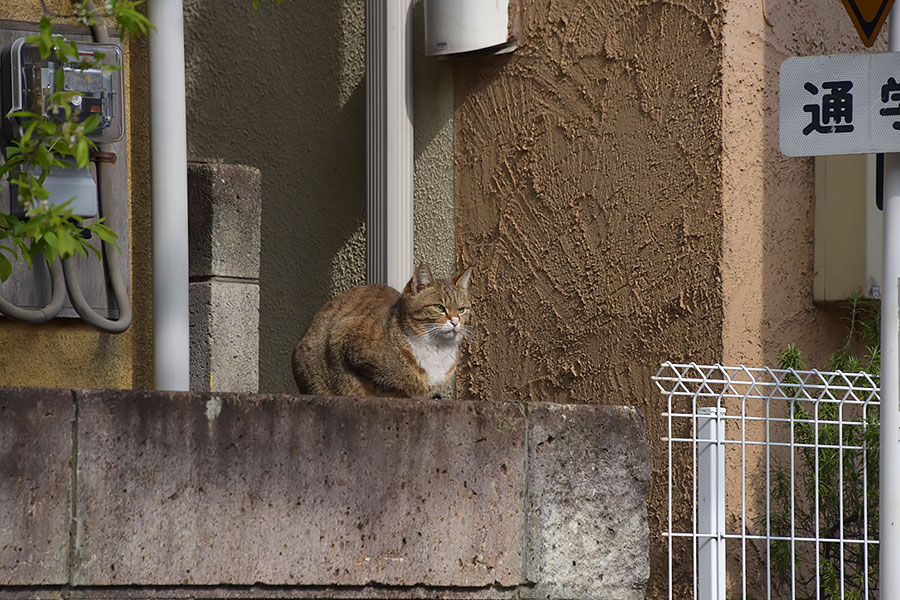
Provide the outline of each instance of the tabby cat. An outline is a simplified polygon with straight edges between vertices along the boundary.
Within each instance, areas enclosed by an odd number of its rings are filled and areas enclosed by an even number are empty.
[[[296,346],[292,358],[293,373],[301,394],[427,398],[447,383],[455,369],[459,344],[468,331],[471,310],[468,290],[472,269],[467,269],[454,278],[436,280],[427,264],[421,264],[401,294],[389,286],[377,285],[356,287],[328,302],[314,317],[308,329]]]

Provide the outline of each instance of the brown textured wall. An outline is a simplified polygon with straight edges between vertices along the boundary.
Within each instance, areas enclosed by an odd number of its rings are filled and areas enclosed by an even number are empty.
[[[644,409],[653,451],[654,478],[649,515],[651,532],[659,533],[664,511],[661,398],[649,381],[661,360],[718,361],[722,353],[722,300],[719,269],[721,257],[721,1],[582,2],[578,0],[524,0],[522,5],[523,37],[519,50],[506,57],[480,57],[455,63],[457,240],[460,263],[474,266],[478,332],[463,356],[457,385],[461,398],[595,402],[638,405]],[[652,569],[658,574],[665,564],[657,536]]]

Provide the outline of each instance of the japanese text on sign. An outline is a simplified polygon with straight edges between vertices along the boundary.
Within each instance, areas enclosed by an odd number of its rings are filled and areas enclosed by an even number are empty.
[[[892,53],[878,54],[844,55],[792,58],[782,64],[780,76],[779,125],[780,149],[787,156],[806,156],[836,154],[847,154],[900,151],[900,57]]]

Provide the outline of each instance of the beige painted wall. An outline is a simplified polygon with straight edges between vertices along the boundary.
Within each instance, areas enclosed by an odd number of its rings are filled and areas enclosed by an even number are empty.
[[[149,227],[132,228],[130,235],[131,281],[134,323],[128,331],[120,335],[105,334],[77,319],[58,319],[36,327],[0,318],[0,385],[24,385],[70,387],[137,388],[152,387],[151,317]],[[146,66],[146,46],[142,43],[126,45],[127,112],[126,116],[129,138],[129,175],[132,193],[130,201],[132,220],[139,217],[149,221],[149,176],[146,141],[148,137]],[[42,15],[41,1],[37,0],[23,0],[19,2],[0,3],[0,18],[36,23]],[[65,14],[70,11],[70,3],[62,0],[45,3],[51,12]],[[74,21],[53,17],[54,22],[69,23]]]
[[[786,158],[778,151],[778,72],[782,61],[793,56],[867,52],[839,1],[824,6],[814,0],[787,1],[728,0],[725,4],[723,63],[723,216],[722,290],[725,301],[722,327],[724,364],[777,365],[777,355],[791,341],[803,351],[808,367],[825,367],[828,355],[838,348],[846,335],[840,304],[823,305],[813,304],[815,197],[814,158]],[[751,448],[746,455],[746,472],[735,468],[728,470],[729,487],[736,495],[743,476],[749,481],[746,501],[750,522],[765,511],[764,486],[757,483],[765,480],[766,455]],[[751,544],[748,551],[750,593],[763,594],[765,545]],[[734,502],[734,512],[727,516],[729,530],[740,530],[739,503]],[[869,51],[886,51],[886,28],[876,46]],[[729,582],[731,594],[740,594],[740,583],[736,577]],[[739,573],[734,552],[730,568]],[[765,433],[756,429],[747,434],[762,437]],[[733,415],[740,407],[730,406]]]
[[[792,341],[805,352],[810,366],[824,366],[827,356],[838,347],[845,332],[834,307],[816,306],[812,300],[813,270],[814,198],[813,158],[788,158],[778,152],[778,72],[781,62],[788,57],[866,51],[842,5],[835,1],[824,11],[821,2],[802,0],[798,2],[750,0],[730,0],[725,3],[723,66],[723,207],[724,223],[722,285],[724,304],[723,339],[723,360],[730,364],[741,363],[756,366],[775,364],[778,352]],[[886,30],[872,51],[886,51]]]

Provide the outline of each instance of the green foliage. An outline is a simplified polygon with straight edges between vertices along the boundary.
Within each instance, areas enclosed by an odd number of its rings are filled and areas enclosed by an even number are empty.
[[[48,201],[49,195],[43,184],[52,168],[84,168],[89,164],[91,152],[96,146],[88,137],[99,125],[99,116],[93,115],[83,118],[72,109],[79,92],[64,91],[64,72],[57,70],[55,88],[43,98],[43,104],[38,109],[16,111],[11,113],[21,124],[22,138],[8,143],[4,153],[5,162],[0,168],[0,179],[5,178],[18,189],[17,203],[25,209],[25,219],[20,219],[10,214],[0,213],[0,281],[5,281],[12,273],[12,261],[22,258],[30,268],[34,257],[43,254],[48,261],[91,252],[100,257],[100,251],[86,239],[91,231],[101,240],[116,245],[117,236],[101,219],[83,226],[80,218],[72,214],[68,202],[52,206]],[[154,26],[139,9],[144,0],[72,0],[72,13],[79,22],[88,26],[97,25],[101,20],[116,25],[122,38],[145,34]],[[103,64],[103,53],[96,52],[93,56],[80,55],[75,44],[53,33],[50,20],[46,16],[41,19],[39,33],[26,39],[37,44],[42,58],[77,65],[82,69],[98,69],[104,72],[121,67]],[[253,9],[258,9],[258,0],[252,0]],[[286,0],[276,0],[279,5]]]
[[[147,17],[137,10],[137,7],[144,3],[143,1],[109,0],[101,1],[99,6],[91,6],[95,4],[89,0],[84,0],[80,3],[73,0],[73,13],[81,24],[88,26],[96,25],[100,17],[106,20],[112,20],[117,23],[120,37],[124,37],[128,35],[144,34],[151,29],[155,29]]]
[[[80,116],[72,109],[80,92],[65,91],[64,71],[57,69],[54,89],[42,98],[42,103],[35,111],[21,110],[9,113],[21,124],[22,137],[8,143],[5,149],[5,162],[0,168],[0,178],[6,177],[17,190],[17,203],[25,209],[25,219],[20,219],[10,214],[0,213],[0,281],[5,281],[12,273],[12,261],[22,258],[30,268],[36,255],[43,254],[48,262],[90,252],[99,257],[100,251],[87,240],[87,231],[117,247],[117,235],[100,219],[83,227],[80,217],[73,215],[68,202],[51,206],[44,183],[52,168],[84,168],[89,165],[91,152],[96,146],[88,137],[99,125],[99,115]],[[79,54],[76,44],[52,32],[52,25],[45,15],[41,20],[38,34],[26,38],[27,42],[36,43],[42,59],[77,65],[81,69],[97,69],[105,73],[120,67],[103,63],[104,55],[99,52],[86,56]],[[100,17],[117,22],[121,35],[144,33],[152,26],[145,16],[136,10],[141,2],[110,0],[103,1],[99,10],[86,0],[73,5],[73,14],[85,25],[94,25]]]
[[[798,448],[794,466],[795,474],[792,482],[789,466],[779,465],[775,467],[771,492],[772,506],[768,519],[772,536],[821,537],[853,539],[877,539],[879,524],[879,423],[877,410],[873,407],[863,413],[858,409],[831,402],[813,403],[796,396],[788,401],[788,410],[794,419],[793,438]],[[773,583],[779,592],[788,594],[794,582],[798,590],[797,598],[840,598],[842,578],[844,599],[864,598],[865,582],[868,577],[870,595],[878,591],[878,551],[875,545],[845,544],[842,561],[839,543],[823,543],[816,548],[810,543],[796,543],[791,564],[792,547],[789,540],[770,541]],[[865,372],[872,376],[876,389],[880,382],[880,311],[878,302],[864,300],[857,294],[847,302],[848,334],[843,345],[829,357],[826,371]],[[781,369],[803,369],[803,355],[792,343],[779,356]],[[853,386],[866,387],[865,377],[850,377]],[[855,421],[863,421],[866,426],[839,424],[850,416]],[[800,383],[794,376],[788,376],[786,383]],[[818,571],[820,590],[814,589]],[[855,445],[863,450],[845,449]]]

